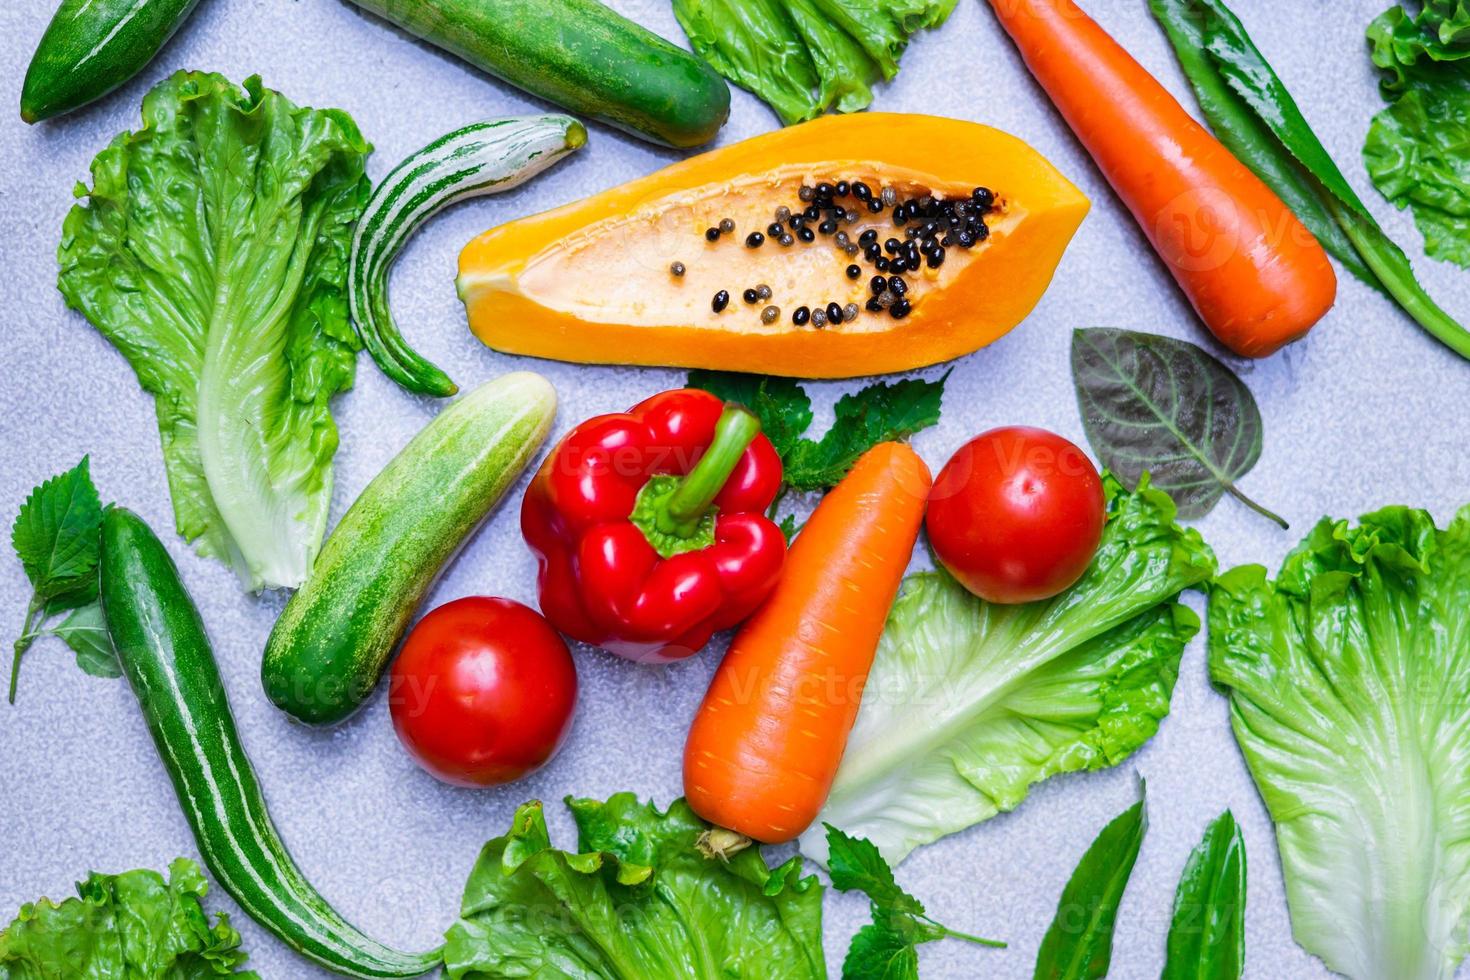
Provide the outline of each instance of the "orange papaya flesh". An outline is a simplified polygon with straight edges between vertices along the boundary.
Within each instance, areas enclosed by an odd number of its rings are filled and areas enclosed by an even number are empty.
[[[826,117],[715,150],[565,207],[500,226],[474,239],[461,254],[457,286],[473,331],[495,350],[575,362],[681,366],[818,378],[851,377],[912,369],[965,355],[999,338],[1027,316],[1040,298],[1090,204],[1049,162],[1020,140],[984,125],[923,115],[866,113]],[[874,275],[903,279],[901,300],[891,287],[875,293]],[[890,200],[877,211],[852,190],[862,183],[879,202]],[[798,217],[772,232],[783,207]]]

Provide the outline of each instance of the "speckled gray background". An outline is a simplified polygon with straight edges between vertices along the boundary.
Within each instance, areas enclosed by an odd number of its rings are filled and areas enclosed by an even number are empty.
[[[55,292],[54,248],[72,184],[115,132],[134,126],[145,88],[178,67],[218,70],[237,80],[255,72],[300,103],[346,107],[378,149],[369,168],[375,177],[430,138],[468,120],[541,108],[537,103],[337,0],[208,0],[143,76],[98,104],[62,120],[27,128],[14,113],[25,65],[54,0],[17,0],[0,6],[0,239],[4,382],[0,387],[0,510],[8,517],[32,485],[90,452],[99,489],[167,530],[172,520],[151,406],[125,362]],[[491,791],[451,790],[418,770],[396,743],[382,698],[335,731],[303,731],[266,703],[257,680],[259,652],[283,598],[243,596],[230,573],[165,535],[214,638],[241,730],[285,839],[307,874],[350,919],[385,941],[419,949],[438,941],[481,842],[503,831],[517,803],[631,789],[664,803],[679,793],[682,736],[720,649],[663,671],[579,651],[583,695],[573,736],[555,763],[528,781]],[[1113,977],[1157,976],[1173,885],[1205,823],[1227,805],[1242,819],[1250,850],[1249,974],[1272,980],[1325,975],[1291,940],[1270,826],[1227,730],[1226,703],[1208,689],[1199,641],[1188,649],[1171,716],[1150,745],[1117,771],[1053,779],[1013,813],[919,851],[902,867],[899,878],[953,926],[1011,940],[1011,950],[992,953],[949,942],[923,950],[925,977],[1026,977],[1064,880],[1099,826],[1134,799],[1136,771],[1148,777],[1152,825],[1118,924]],[[1228,500],[1199,525],[1225,564],[1276,560],[1319,515],[1354,515],[1388,502],[1424,505],[1443,521],[1470,496],[1470,367],[1439,347],[1379,295],[1344,277],[1337,308],[1306,341],[1267,362],[1240,366],[1266,417],[1265,454],[1245,485],[1296,525],[1286,534]],[[948,27],[917,41],[877,104],[993,123],[1033,143],[1093,198],[1094,208],[1035,315],[1006,339],[956,364],[940,425],[914,441],[935,468],[968,436],[995,424],[1032,422],[1082,440],[1067,364],[1068,332],[1078,325],[1123,325],[1203,341],[1202,331],[1134,226],[1025,72],[983,3],[963,0]],[[127,685],[83,676],[53,640],[30,654],[17,707],[0,709],[0,923],[25,899],[65,896],[88,869],[158,868],[196,851]],[[496,355],[471,338],[451,285],[457,251],[474,234],[501,221],[575,199],[654,169],[676,156],[596,126],[588,149],[513,196],[466,204],[434,221],[407,249],[394,278],[397,315],[421,350],[470,384],[522,366],[546,372],[563,397],[558,429],[679,383],[680,372],[543,364]],[[1385,0],[1237,0],[1239,12],[1355,185],[1412,255],[1425,281],[1448,309],[1470,318],[1470,275],[1421,258],[1417,232],[1370,190],[1357,156],[1378,100],[1361,32]],[[395,389],[362,357],[357,388],[336,403],[342,436],[333,519],[436,409]],[[534,601],[532,565],[512,514],[504,512],[477,536],[433,593],[432,603],[478,592]],[[1094,0],[1088,8],[1176,93],[1186,88],[1143,0]],[[265,978],[324,977],[246,918],[218,889],[211,904],[231,912]],[[834,971],[866,908],[859,898],[827,897],[827,950]],[[7,642],[19,625],[27,592],[19,564],[0,557],[0,619]],[[738,92],[724,142],[776,125],[766,108]],[[664,35],[682,39],[665,0],[616,0],[613,4]],[[813,384],[822,427],[833,400],[854,383]],[[557,812],[555,829],[569,843],[570,825]]]

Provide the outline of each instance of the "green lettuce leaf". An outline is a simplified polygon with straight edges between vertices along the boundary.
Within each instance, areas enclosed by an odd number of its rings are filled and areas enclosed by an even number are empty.
[[[883,80],[882,72],[857,40],[827,18],[818,5],[818,0],[782,0],[792,21],[800,34],[813,60],[819,79],[815,103],[819,113],[831,109],[844,113],[864,110],[873,103],[873,86]]]
[[[787,11],[784,0],[674,0],[673,9],[695,52],[726,78],[767,102],[787,126],[819,116],[827,105],[817,100],[818,70],[803,36]]]
[[[822,889],[813,875],[801,879],[799,856],[771,870],[756,847],[724,859],[704,856],[697,845],[709,827],[680,799],[664,813],[623,792],[605,801],[567,800],[579,830],[579,852],[572,853],[552,847],[539,801],[519,807],[510,832],[486,844],[466,885],[460,919],[449,929],[445,951],[446,974],[452,980],[510,977],[607,978],[611,980],[717,980],[779,976],[785,980],[826,979],[821,933]]]
[[[1368,173],[1381,193],[1399,208],[1410,207],[1429,256],[1470,268],[1470,59],[1470,15],[1463,4],[1431,3],[1424,6],[1415,18],[1396,5],[1374,20],[1368,30],[1374,64],[1385,72],[1381,88],[1390,105],[1374,117],[1362,152]]]
[[[1197,616],[1174,600],[1181,591],[1206,581],[1215,571],[1214,557],[1197,532],[1179,527],[1171,499],[1144,481],[1130,494],[1108,477],[1109,517],[1098,553],[1080,582],[1056,598],[1026,605],[993,605],[976,598],[942,571],[910,577],[894,607],[865,688],[862,705],[832,791],[815,827],[826,822],[873,841],[891,864],[918,847],[1020,805],[1032,784],[1059,773],[1104,768],[1119,763],[1150,738],[1167,712],[1183,648],[1199,627]],[[825,862],[827,844],[820,830],[803,835],[802,851]]]
[[[121,134],[91,163],[92,186],[66,217],[60,248],[59,290],[126,357],[155,402],[177,527],[204,554],[230,562],[249,589],[300,585],[312,565],[325,528],[337,434],[328,401],[352,383],[356,346],[343,290],[352,228],[370,193],[363,165],[370,148],[349,116],[338,110],[301,109],[251,77],[242,92],[220,75],[180,72],[155,86],[144,99],[141,130]]]
[[[1470,912],[1470,696],[1470,506],[1441,532],[1426,512],[1394,506],[1365,516],[1355,528],[1344,521],[1323,520],[1288,557],[1274,582],[1260,566],[1242,566],[1222,575],[1211,592],[1209,658],[1212,679],[1228,691],[1235,736],[1275,824],[1296,940],[1334,971],[1356,980],[1449,978],[1465,954]]]
[[[45,899],[23,905],[17,918],[0,934],[0,980],[196,980],[220,976],[259,979],[254,972],[239,969],[248,956],[239,946],[240,938],[222,912],[211,925],[200,903],[209,888],[196,863],[181,858],[171,864],[167,882],[155,871],[139,870],[116,875],[93,874],[77,885],[78,897],[55,904]]]
[[[767,102],[786,125],[808,120],[832,109],[841,112],[860,111],[873,103],[873,85],[896,76],[900,58],[912,33],[941,25],[955,9],[956,0],[673,0],[674,13],[696,52],[726,78]]]

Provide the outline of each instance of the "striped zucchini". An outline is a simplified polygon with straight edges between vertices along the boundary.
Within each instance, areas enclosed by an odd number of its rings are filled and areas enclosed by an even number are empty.
[[[28,124],[59,115],[96,100],[126,82],[147,65],[197,5],[198,0],[63,0],[36,49],[24,80],[21,96],[21,116]]]
[[[401,162],[377,187],[356,227],[349,268],[349,302],[357,333],[382,371],[401,386],[415,393],[444,397],[455,393],[458,387],[440,368],[423,358],[404,341],[389,309],[388,279],[392,263],[409,237],[430,217],[454,202],[508,190],[539,174],[585,144],[587,135],[583,124],[563,114],[504,118],[475,123],[440,137]]]
[[[419,976],[439,964],[438,950],[412,955],[386,947],[349,925],[311,886],[289,856],[274,827],[249,760],[242,747],[203,624],[166,550],[145,522],[124,508],[112,507],[103,517],[100,568],[100,596],[108,628],[122,668],[140,703],[159,754],[171,778],[206,865],[218,881],[251,917],[301,954],[334,971],[362,978],[403,978]]]
[[[302,722],[333,724],[351,715],[374,689],[391,654],[439,572],[519,476],[545,440],[555,414],[556,394],[549,382],[532,372],[515,372],[486,383],[442,411],[368,485],[329,536],[305,585],[289,601],[269,636],[262,663],[262,682],[272,702]]]

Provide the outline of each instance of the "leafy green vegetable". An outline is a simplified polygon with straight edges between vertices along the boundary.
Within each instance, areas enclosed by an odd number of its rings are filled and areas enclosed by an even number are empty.
[[[882,381],[843,396],[836,404],[834,424],[819,441],[803,437],[814,419],[810,399],[803,388],[790,379],[735,373],[696,370],[689,373],[688,386],[712,392],[724,400],[743,404],[759,417],[763,431],[783,460],[783,496],[787,489],[803,492],[819,491],[838,484],[865,451],[882,442],[903,439],[935,424],[939,419],[944,388],[949,372],[934,382],[908,378],[891,384]],[[797,532],[796,524],[789,516],[781,522],[789,538]],[[781,498],[772,507],[773,516]]]
[[[1246,895],[1246,856],[1244,839],[1231,813],[1227,810],[1211,823],[1199,845],[1191,853],[1177,888],[1161,980],[1238,980],[1243,974],[1245,957],[1244,918]]]
[[[1108,975],[1116,915],[1147,829],[1145,803],[1142,799],[1107,825],[1084,854],[1063,891],[1054,918],[1042,942],[1034,973],[1035,980],[1097,980]]]
[[[1136,485],[1147,472],[1155,486],[1171,494],[1183,518],[1199,518],[1210,511],[1225,492],[1286,529],[1288,522],[1245,496],[1235,484],[1259,461],[1263,428],[1258,407],[1248,388],[1225,364],[1192,343],[1155,335],[1108,328],[1074,330],[1070,361],[1088,442],[1105,465],[1127,485]]]
[[[1097,555],[1078,583],[1054,599],[1023,605],[993,605],[978,599],[942,571],[909,577],[891,613],[834,786],[820,819],[872,840],[890,863],[897,863],[914,848],[1019,806],[1033,784],[1058,773],[1115,766],[1152,737],[1167,711],[1183,648],[1199,627],[1197,616],[1175,600],[1180,592],[1210,579],[1215,558],[1196,531],[1179,527],[1169,496],[1145,484],[1130,494],[1107,476],[1108,519]],[[805,854],[825,861],[826,841],[818,832],[808,831],[800,843]]]
[[[102,511],[99,497],[90,477],[89,458],[85,457],[74,468],[47,480],[33,490],[20,508],[12,528],[12,545],[33,588],[21,633],[14,643],[8,700],[15,701],[21,660],[36,639],[47,634],[61,637],[76,653],[80,667],[91,675],[115,677],[120,675],[104,626],[97,632],[102,617],[97,601],[97,568]],[[61,624],[47,628],[45,622],[64,612],[70,613]]]
[[[955,938],[994,948],[1005,948],[1005,943],[973,936],[949,929],[930,918],[921,902],[898,886],[890,867],[873,844],[866,839],[851,837],[829,824],[826,828],[829,870],[834,888],[841,892],[860,891],[869,897],[872,922],[860,929],[853,939],[843,965],[843,980],[918,980],[917,944],[946,938]]]
[[[674,0],[674,11],[695,52],[726,78],[762,97],[786,124],[808,120],[821,112],[812,98],[819,82],[816,64],[804,38],[783,0]]]
[[[1399,208],[1411,206],[1428,255],[1470,268],[1470,59],[1470,16],[1464,3],[1429,2],[1413,17],[1396,4],[1375,20],[1367,30],[1374,64],[1386,72],[1380,87],[1390,105],[1374,118],[1364,148],[1365,165],[1378,190]]]
[[[142,129],[120,135],[91,163],[92,187],[66,217],[59,251],[61,291],[131,363],[143,388],[154,395],[178,530],[203,553],[230,562],[249,589],[300,585],[313,562],[325,527],[337,433],[329,411],[330,397],[351,385],[357,342],[349,322],[344,288],[352,227],[369,194],[363,163],[370,149],[349,116],[338,110],[301,109],[251,77],[242,92],[220,75],[181,72],[155,86],[144,99]]]
[[[1255,47],[1239,21],[1221,0],[1148,0],[1155,17],[1162,24],[1197,95],[1204,114],[1223,144],[1277,192],[1327,248],[1361,279],[1370,277],[1431,335],[1463,357],[1470,358],[1470,333],[1432,300],[1415,279],[1406,254],[1386,236],[1341,173],[1270,66]]]
[[[111,641],[101,606],[98,602],[92,602],[71,611],[63,621],[50,629],[51,633],[62,639],[76,654],[77,664],[84,672],[96,677],[115,678],[122,676],[121,667]]]
[[[837,484],[866,451],[881,442],[905,438],[935,424],[939,419],[943,392],[949,373],[934,382],[908,378],[894,383],[879,382],[844,396],[836,403],[834,424],[820,440],[802,438],[813,419],[810,398],[800,386],[788,379],[698,370],[690,372],[688,384],[749,407],[761,419],[762,429],[783,459],[785,485],[802,492],[822,490]]]
[[[813,118],[831,109],[847,113],[867,108],[873,100],[872,85],[896,76],[901,56],[913,32],[940,26],[953,11],[957,0],[673,0],[674,12],[696,52],[706,59],[720,74],[766,101],[787,126]]]
[[[211,926],[200,902],[209,888],[197,865],[181,857],[170,864],[168,881],[152,870],[138,870],[116,875],[92,874],[77,886],[78,896],[55,905],[46,899],[23,905],[17,918],[0,934],[0,980],[143,980],[197,980],[219,976],[258,980],[256,973],[239,969],[248,956],[239,946],[240,938],[222,912]]]
[[[529,803],[518,809],[510,832],[486,844],[466,885],[460,918],[449,930],[444,954],[449,980],[526,976],[628,980],[722,980],[732,977],[780,976],[792,980],[826,977],[821,935],[822,888],[814,876],[800,877],[800,856],[771,870],[756,847],[723,859],[703,856],[696,844],[709,827],[681,799],[663,813],[623,792],[605,801],[567,800],[580,833],[578,854],[552,847],[540,803]]]
[[[1470,717],[1470,506],[1441,531],[1424,511],[1393,506],[1362,517],[1358,526],[1324,518],[1287,558],[1273,582],[1260,566],[1241,566],[1221,576],[1210,593],[1210,677],[1229,693],[1234,734],[1275,824],[1296,940],[1336,972],[1360,980],[1388,977],[1407,980],[1450,977],[1466,952],[1466,930],[1470,923],[1470,851],[1463,844],[1470,821],[1470,767],[1466,758]]]

